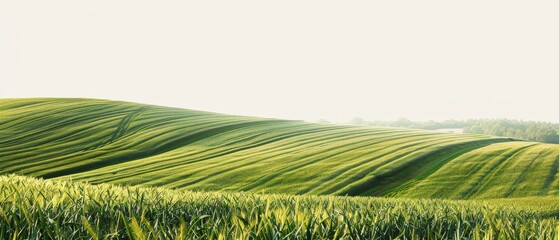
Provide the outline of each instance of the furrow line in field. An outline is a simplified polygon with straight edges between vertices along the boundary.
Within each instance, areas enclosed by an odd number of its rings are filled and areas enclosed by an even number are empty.
[[[190,142],[200,140],[200,139],[187,138],[194,136],[198,138],[206,133],[219,129],[225,125],[221,124],[215,124],[210,127],[206,126],[205,128],[194,133],[184,136],[177,137],[176,135],[172,139],[166,138],[158,141],[159,145],[150,147],[144,147],[140,149],[133,148],[144,142],[150,140],[133,141],[127,142],[128,146],[119,146],[113,152],[109,149],[102,149],[105,151],[97,151],[95,150],[83,152],[84,153],[99,153],[94,159],[82,157],[87,155],[79,155],[76,157],[63,158],[66,160],[61,162],[60,159],[53,158],[44,160],[43,164],[49,163],[51,169],[63,167],[64,168],[71,168],[86,164],[84,161],[87,161],[87,165],[99,168],[109,165],[118,164],[120,159],[130,161],[149,156],[159,154],[168,150],[166,150],[161,148],[161,146],[168,147],[173,147],[176,145],[167,145],[169,142],[174,143],[180,138],[187,139],[182,141],[182,143],[187,144]],[[239,124],[247,124],[248,122],[239,121],[241,122],[224,126],[235,126]],[[48,170],[42,172],[45,174],[50,174]],[[111,147],[113,145],[108,145],[104,148]],[[161,152],[153,153],[155,151],[159,151]]]
[[[187,152],[186,155],[181,156],[177,156],[176,159],[167,159],[164,161],[152,161],[148,162],[144,161],[138,161],[127,163],[127,166],[121,166],[121,169],[119,170],[119,174],[127,172],[127,170],[130,170],[130,175],[136,175],[138,168],[148,169],[139,173],[153,172],[157,170],[171,171],[173,167],[179,167],[183,166],[187,164],[199,162],[201,158],[205,156],[208,151],[215,151],[219,152],[222,151],[222,148],[212,148],[210,149],[206,149],[195,153],[191,153]],[[201,154],[200,158],[196,157]]]
[[[146,110],[146,107],[140,107],[140,108],[123,117],[122,121],[117,125],[117,129],[114,132],[110,137],[110,138],[97,144],[93,145],[82,150],[82,151],[91,150],[102,147],[102,146],[113,143],[115,141],[119,138],[123,136],[127,130],[131,122],[135,118],[140,115],[140,114]]]
[[[361,192],[367,191],[371,184],[369,181],[374,181],[374,175],[368,178],[367,176],[374,172],[387,166],[411,154],[415,154],[417,149],[426,149],[443,144],[447,144],[458,141],[462,141],[469,138],[457,138],[453,136],[444,138],[426,139],[413,144],[399,146],[386,154],[381,152],[382,156],[376,157],[377,161],[364,161],[359,165],[353,166],[353,169],[359,168],[361,171],[353,172],[347,169],[346,173],[351,175],[345,177],[343,172],[339,177],[341,181],[333,185],[323,193],[332,193],[344,195],[344,194],[351,195],[356,195]],[[381,159],[385,156],[387,156],[391,154],[396,154],[386,159]],[[406,151],[401,151],[401,149],[410,148],[413,147],[413,149],[406,149]],[[362,181],[364,183],[358,183],[358,181]],[[336,181],[334,179],[330,181]]]
[[[263,161],[270,161],[274,157],[283,157],[283,153],[279,153],[270,157],[261,157],[264,152],[257,152],[254,156],[248,157],[233,159],[229,161],[216,163],[216,167],[218,166],[221,168],[227,167],[228,165],[231,166],[220,171],[218,175],[214,173],[210,176],[206,176],[201,179],[197,179],[193,181],[181,184],[177,187],[184,187],[191,184],[194,184],[201,181],[209,179],[211,177],[215,177],[220,174],[224,173],[245,167]],[[361,136],[361,137],[370,135],[368,134],[361,133],[355,132],[348,136],[347,133],[339,138],[335,139],[331,137],[326,136],[322,131],[321,137],[327,137],[327,142],[332,142],[355,138]],[[317,139],[311,139],[308,143],[315,144],[322,144],[325,142],[318,142]],[[275,148],[267,148],[271,153],[279,151]],[[213,166],[209,166],[201,169],[194,172],[199,172],[210,168]],[[298,141],[293,144],[300,145],[302,144]],[[242,161],[245,159],[253,159],[249,161]],[[329,150],[325,150],[321,153],[323,154]],[[337,149],[339,146],[330,149]],[[293,150],[294,149],[289,149],[288,152]],[[192,175],[193,173],[189,174]]]
[[[258,142],[248,146],[242,145],[236,147],[232,146],[231,148],[219,147],[208,149],[194,153],[190,153],[186,156],[182,156],[180,154],[172,159],[166,159],[166,161],[159,161],[147,163],[145,162],[137,162],[137,166],[132,166],[119,169],[119,178],[125,178],[128,176],[132,176],[143,175],[160,171],[170,172],[177,167],[181,168],[186,165],[216,158],[217,157],[252,148],[265,144],[267,143]],[[283,139],[268,139],[263,141],[273,142],[281,140]],[[122,174],[127,170],[131,170],[129,174]],[[307,134],[306,132],[302,131],[297,134]],[[138,167],[144,168],[146,170],[137,170]],[[213,150],[214,152],[207,153]],[[170,175],[166,176],[170,178]]]
[[[348,143],[343,145],[335,146],[331,148],[332,152],[327,155],[323,154],[327,151],[323,151],[319,154],[324,155],[323,156],[307,159],[305,158],[298,161],[293,161],[290,165],[278,170],[274,173],[263,177],[257,182],[243,188],[243,190],[250,190],[262,184],[270,181],[273,179],[297,170],[305,166],[337,156],[368,146],[372,147],[374,144],[402,138],[402,136],[396,136],[392,135],[387,138],[378,138],[376,137],[363,142],[358,141]],[[421,137],[421,134],[416,135]],[[360,144],[355,144],[357,142]]]
[[[522,153],[522,152],[536,144],[531,144],[529,145],[523,146],[516,149],[510,154],[506,156],[499,159],[499,160],[487,167],[488,163],[484,166],[485,168],[480,169],[483,173],[470,187],[460,193],[461,198],[467,199],[479,192],[487,183],[487,179],[491,178],[495,173],[497,171],[502,167],[504,163],[514,158]]]
[[[394,170],[381,174],[375,176],[371,182],[376,182],[376,184],[369,183],[371,187],[363,193],[364,195],[385,196],[390,192],[402,191],[403,188],[408,189],[412,187],[416,182],[426,178],[451,160],[465,153],[476,149],[480,147],[489,145],[498,142],[504,141],[505,140],[491,139],[475,139],[475,140],[442,146],[441,148],[428,153],[424,155],[411,160]],[[334,175],[337,176],[342,174],[340,172]]]
[[[529,163],[522,171],[520,175],[515,181],[513,184],[507,191],[504,195],[505,198],[510,196],[516,189],[520,182],[524,181],[525,178],[528,171],[535,161],[540,158],[541,155],[550,150],[550,147],[549,147],[545,149],[540,151],[537,156],[532,159]]]
[[[114,106],[110,106],[102,105],[96,106],[98,108],[93,108],[94,106],[87,105],[85,106],[74,106],[71,108],[64,108],[63,106],[59,106],[51,108],[34,111],[31,111],[23,117],[19,118],[15,118],[11,120],[2,122],[4,126],[12,128],[19,128],[23,126],[27,127],[29,125],[37,122],[44,127],[45,119],[51,119],[53,124],[58,127],[66,125],[64,121],[71,119],[75,119],[84,118],[83,114],[78,113],[87,113],[89,114],[98,112],[102,115],[108,111],[107,108],[116,108],[112,111],[117,111],[126,112],[131,111],[126,108]],[[84,111],[76,111],[81,108],[85,108]],[[62,116],[60,115],[64,115],[63,121],[59,121]],[[99,114],[92,114],[93,117]],[[10,125],[9,122],[16,122]]]
[[[399,151],[403,148],[413,147],[427,142],[431,138],[424,138],[416,140],[407,137],[401,139],[406,139],[406,143],[402,145],[394,144],[387,148],[383,148],[377,149],[367,154],[363,160],[356,159],[356,161],[352,163],[343,163],[347,165],[331,174],[322,178],[316,183],[300,191],[298,194],[302,194],[311,192],[315,189],[324,189],[323,192],[315,192],[322,194],[327,192],[331,193],[338,190],[338,187],[334,187],[339,180],[345,178],[344,174],[345,175],[352,173],[354,169],[361,168],[367,163],[371,163],[376,160],[385,156]],[[329,189],[320,188],[323,186],[328,186],[332,187],[328,190]]]
[[[559,156],[557,156],[550,169],[545,181],[544,185],[540,191],[540,195],[542,195],[543,196],[548,194],[554,181],[556,180],[556,177],[559,171]]]
[[[94,114],[96,113],[67,118],[63,120],[59,119],[62,117],[54,117],[46,119],[40,118],[34,119],[41,124],[41,128],[32,128],[33,130],[26,131],[25,134],[18,135],[16,138],[9,139],[4,142],[0,143],[0,148],[11,147],[24,144],[27,148],[33,143],[37,144],[38,147],[40,143],[47,142],[54,138],[52,133],[56,132],[60,129],[67,128],[68,126],[73,124],[78,126],[82,125],[86,122],[94,122],[102,119],[108,117],[112,117],[119,116],[126,113],[121,110],[116,110],[112,113]]]
[[[175,149],[185,145],[191,144],[204,138],[221,133],[225,131],[230,131],[246,125],[268,123],[270,123],[274,121],[255,121],[251,122],[245,122],[223,126],[202,131],[185,136],[163,142],[151,149],[138,151],[128,154],[119,154],[99,161],[87,163],[62,170],[47,173],[41,177],[52,178],[79,172],[87,171],[104,167],[115,164],[147,157]]]

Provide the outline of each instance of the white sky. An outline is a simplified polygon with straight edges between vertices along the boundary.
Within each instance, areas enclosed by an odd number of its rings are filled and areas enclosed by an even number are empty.
[[[85,97],[124,100],[235,114],[293,119],[347,121],[356,116],[369,120],[405,117],[417,120],[429,120],[501,117],[559,122],[559,1],[448,1],[303,1],[299,0],[265,1],[200,1],[36,0],[0,0],[0,97]]]

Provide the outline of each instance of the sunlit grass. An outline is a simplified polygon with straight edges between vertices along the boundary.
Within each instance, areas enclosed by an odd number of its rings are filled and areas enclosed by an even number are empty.
[[[557,204],[546,208],[530,209],[521,207],[501,206],[499,200],[484,202],[375,198],[359,197],[264,195],[245,193],[200,192],[180,191],[157,188],[120,187],[109,185],[92,185],[61,181],[37,180],[32,178],[10,175],[0,177],[0,239],[198,239],[396,239],[557,239],[559,232],[559,220],[545,213],[556,211]],[[539,199],[548,203],[557,202],[557,198]],[[520,202],[528,202],[532,199],[521,199]]]
[[[480,135],[445,133],[421,130],[309,123],[294,121],[235,116],[198,111],[122,102],[90,99],[1,99],[0,104],[0,172],[47,178],[71,179],[96,183],[110,183],[122,185],[161,186],[174,189],[327,195],[383,196],[420,197],[465,199],[476,198],[543,196],[559,194],[559,145],[520,142]]]

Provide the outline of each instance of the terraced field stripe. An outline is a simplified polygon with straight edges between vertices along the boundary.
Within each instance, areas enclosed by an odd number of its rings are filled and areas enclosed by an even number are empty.
[[[9,143],[2,144],[2,148],[6,151],[9,147],[21,150],[23,145],[27,147],[33,147],[31,146],[39,147],[45,144],[53,144],[57,141],[64,141],[64,138],[70,139],[72,138],[81,141],[85,141],[86,139],[75,138],[74,134],[81,132],[86,132],[90,131],[84,126],[92,123],[93,120],[105,122],[112,117],[116,117],[122,114],[122,112],[115,112],[99,117],[86,116],[86,117],[70,119],[72,122],[66,121],[66,124],[76,124],[73,126],[58,126],[58,129],[52,126],[43,126],[35,131],[30,131],[25,134],[19,135],[15,138],[11,138]],[[67,132],[72,130],[75,132]],[[102,125],[97,127],[104,127]]]
[[[460,193],[461,198],[466,199],[470,198],[473,195],[479,191],[487,184],[487,179],[491,177],[497,171],[503,166],[503,164],[509,160],[514,158],[522,153],[522,152],[536,144],[525,145],[514,150],[511,154],[501,158],[497,161],[487,165],[490,165],[486,169],[482,169],[484,174],[473,183],[469,188],[464,191]]]
[[[66,108],[63,106],[58,106],[54,105],[53,107],[44,109],[23,112],[21,116],[16,115],[9,115],[11,119],[4,119],[3,126],[11,128],[17,128],[26,127],[30,124],[36,124],[36,126],[50,126],[45,123],[59,127],[64,125],[64,121],[68,120],[73,121],[78,118],[90,115],[94,117],[98,114],[108,113],[117,111],[124,112],[130,111],[129,108],[121,106],[99,105],[93,105],[77,106],[70,108]],[[64,119],[60,119],[63,115]],[[34,129],[26,129],[32,131]]]
[[[269,157],[266,157],[261,154],[257,154],[256,157],[256,159],[270,159]],[[225,163],[221,161],[216,161],[216,165],[214,166],[217,168],[219,168]],[[184,174],[178,173],[176,174],[178,174],[175,180],[172,181],[174,181],[183,178],[185,178]],[[240,162],[243,162],[238,159],[234,159],[234,160],[227,161],[237,164]],[[229,170],[231,171],[236,169],[240,169],[242,168],[233,166],[233,168]],[[173,184],[171,184],[167,186],[177,187],[177,185]],[[206,167],[210,169],[213,168],[212,166],[208,165],[208,167]],[[250,164],[245,164],[242,166],[250,166]],[[286,153],[289,153],[289,151],[286,151]],[[198,169],[198,167],[194,167],[197,169]],[[257,153],[261,153],[260,151]],[[256,162],[261,161],[259,160]],[[210,173],[207,174],[211,174],[211,171]],[[182,188],[182,185],[178,185],[181,186]]]
[[[226,131],[230,131],[246,125],[257,124],[269,124],[275,121],[267,120],[269,121],[261,121],[247,122],[223,126],[203,131],[164,142],[155,148],[128,154],[122,154],[100,161],[89,163],[44,174],[42,177],[47,178],[53,178],[78,172],[89,171],[99,168],[115,164],[147,157],[152,155],[156,155],[168,151],[172,150],[185,145],[191,144],[203,138],[211,136]]]
[[[421,192],[423,188],[427,191],[434,188],[428,195],[430,197],[436,197],[457,198],[461,192],[465,191],[478,181],[479,176],[479,171],[492,162],[497,161],[502,161],[502,158],[507,158],[514,154],[518,147],[508,147],[498,143],[478,149],[457,158],[451,161],[438,171],[433,174],[425,180],[418,184],[417,188],[414,188],[409,191]],[[449,186],[453,186],[441,188],[436,185]],[[417,195],[413,197],[419,197],[422,195]],[[424,184],[426,181],[428,185]]]
[[[552,166],[550,169],[549,173],[546,178],[545,181],[544,185],[541,190],[540,193],[541,196],[545,196],[546,195],[550,192],[552,184],[554,183],[558,174],[559,164],[559,156],[557,156],[554,161]]]
[[[338,189],[333,194],[340,195],[345,195],[356,196],[369,190],[375,180],[376,175],[380,174],[378,171],[390,165],[394,162],[405,158],[409,161],[418,157],[421,157],[422,155],[415,156],[418,149],[428,149],[439,146],[450,145],[460,141],[464,141],[468,139],[450,138],[440,138],[438,139],[429,139],[432,141],[427,141],[414,144],[407,146],[397,146],[401,148],[407,148],[414,147],[414,149],[405,149],[408,151],[395,151],[390,155],[395,155],[385,158],[380,158],[383,160],[377,161],[372,161],[368,164],[359,167],[359,171],[351,176],[345,178],[345,179],[336,185],[339,186],[331,189]]]
[[[279,169],[271,176],[267,176],[262,182],[266,184],[270,183],[272,179],[280,176],[281,175],[286,175],[288,176],[299,170],[304,171],[305,168],[312,168],[313,164],[328,160],[334,158],[362,149],[370,149],[374,151],[375,144],[403,138],[404,137],[409,137],[409,138],[429,135],[429,133],[421,132],[417,132],[413,133],[399,133],[389,134],[383,137],[375,136],[364,136],[359,138],[351,138],[360,144],[352,144],[345,141],[343,146],[341,142],[335,145],[332,145],[325,149],[321,149],[320,154],[307,154],[297,158],[300,160],[291,161],[289,165],[284,168]]]
[[[145,148],[146,149],[152,149],[160,147],[160,145],[164,145],[169,142],[175,140],[180,137],[188,137],[194,134],[196,134],[226,125],[232,125],[242,123],[246,123],[246,121],[239,120],[241,121],[219,122],[214,122],[202,125],[194,129],[194,131],[184,132],[187,134],[176,134],[172,136],[167,137],[163,135],[163,139],[156,139],[161,137],[161,135],[157,135],[156,138],[145,138],[145,136],[134,136],[126,135],[122,137],[124,141],[120,141],[113,144],[104,146],[100,151],[95,150],[82,152],[82,154],[85,154],[97,152],[103,152],[102,156],[106,155],[109,156],[120,152],[124,152],[132,150]],[[145,144],[151,141],[154,143],[149,144]],[[158,141],[153,142],[155,140],[162,140]],[[175,132],[180,133],[179,130]]]
[[[290,169],[295,169],[308,164],[315,161],[319,161],[322,159],[333,156],[332,154],[336,155],[350,150],[345,150],[341,151],[340,148],[344,148],[346,146],[354,145],[354,141],[347,145],[337,145],[332,147],[328,149],[324,149],[320,154],[319,152],[320,157],[315,156],[315,154],[310,154],[306,156],[302,157],[298,160],[294,161],[290,161],[290,164],[273,174],[270,174],[259,179],[259,182],[241,188],[245,191],[247,191],[259,185],[263,182],[266,182],[280,175],[285,171],[287,171]],[[228,168],[219,171],[219,172],[200,178],[183,183],[175,187],[179,188],[194,184],[208,179],[211,177],[216,177],[220,174],[224,173],[252,165],[266,159],[262,158],[255,157],[253,161],[240,163],[239,161],[235,161],[235,163]],[[346,139],[356,139],[356,136],[344,136],[343,139],[333,139],[338,141]],[[358,138],[365,138],[369,135],[363,135]],[[359,148],[359,146],[351,146],[355,148]],[[224,167],[221,163],[219,167]],[[368,143],[360,143],[365,145]],[[328,153],[334,151],[333,153]]]
[[[71,130],[60,134],[52,135],[48,142],[42,145],[29,147],[24,147],[20,146],[11,150],[1,150],[0,158],[3,158],[0,162],[0,172],[6,171],[10,169],[25,169],[31,166],[37,165],[44,161],[61,155],[65,155],[79,152],[84,143],[87,142],[97,140],[90,133],[81,129]],[[84,128],[90,127],[85,123]],[[22,163],[21,159],[27,160]],[[99,136],[98,135],[99,139],[105,136]]]
[[[376,145],[371,145],[372,151],[365,155],[363,159],[355,159],[344,163],[345,166],[333,173],[326,176],[316,183],[299,192],[299,194],[307,193],[318,194],[328,194],[339,190],[338,186],[345,185],[341,182],[348,177],[352,177],[343,175],[348,174],[353,175],[356,170],[365,167],[367,163],[372,163],[381,159],[385,156],[401,151],[401,149],[408,148],[429,142],[430,138],[426,138],[425,135],[418,135],[414,136],[408,135],[403,136],[398,136],[392,139],[388,139],[380,142],[387,145],[392,145],[389,147],[372,148]],[[399,142],[395,142],[394,144],[390,144],[390,140],[401,141],[405,139],[406,144],[399,144]],[[442,137],[436,139],[442,140],[449,138]],[[316,191],[312,189],[321,189],[320,193]],[[320,187],[322,186],[329,186],[327,187]]]
[[[40,146],[41,143],[50,142],[53,138],[52,133],[57,131],[61,129],[67,130],[70,124],[75,124],[79,126],[83,125],[86,122],[96,119],[101,119],[110,117],[119,116],[126,113],[121,110],[116,110],[113,112],[104,112],[103,115],[93,115],[77,117],[71,117],[64,120],[60,120],[59,118],[45,119],[34,119],[34,121],[37,121],[40,127],[24,130],[20,133],[16,134],[14,138],[11,138],[1,143],[3,148],[12,147],[24,144],[24,145],[28,146]],[[10,127],[13,129],[17,129],[19,127]],[[36,143],[35,145],[32,143]]]
[[[22,142],[14,141],[14,145],[3,144],[1,155],[3,157],[21,158],[23,156],[14,156],[17,154],[25,154],[34,156],[37,152],[42,153],[46,153],[52,147],[56,147],[60,145],[83,145],[99,138],[103,138],[110,135],[110,131],[104,129],[105,125],[108,129],[119,116],[109,116],[103,119],[93,122],[83,122],[80,127],[72,128],[68,128],[63,131],[59,131],[51,129],[49,130],[45,130],[45,134],[40,134],[34,135],[32,139],[20,139]],[[95,132],[97,133],[102,132],[109,132],[104,136],[93,135],[94,132],[87,128],[103,126],[103,130]],[[71,149],[74,151],[80,151],[80,149]],[[26,147],[22,149],[22,145]],[[30,151],[40,150],[35,152]]]
[[[166,172],[172,171],[173,169],[173,165],[168,164],[175,162],[174,166],[176,167],[180,167],[180,165],[189,164],[187,163],[195,162],[199,162],[200,158],[204,158],[204,154],[199,157],[193,156],[195,155],[190,154],[190,156],[183,156],[183,157],[179,156],[174,160],[168,159],[170,160],[160,161],[152,161],[154,162],[147,164],[152,166],[149,167],[150,170],[156,169],[154,170],[160,169],[165,171]],[[136,171],[137,173],[137,167],[132,166],[130,166],[131,170],[131,173],[133,176]],[[134,164],[138,165],[139,168],[140,167],[147,166],[145,162],[138,163],[134,162]],[[191,161],[187,161],[186,157],[193,158],[193,160]],[[155,164],[160,164],[160,163],[164,165],[158,166],[152,165]],[[224,163],[226,162],[221,162]]]
[[[200,120],[206,120],[210,121],[212,116],[208,116],[207,114],[196,114],[194,113],[186,115],[169,115],[171,116],[164,115],[156,116],[152,110],[145,112],[140,116],[132,122],[128,129],[131,135],[144,134],[149,131],[160,128],[172,126],[176,127],[180,129],[186,123],[190,124],[187,126],[192,127],[196,125],[202,125],[208,123]],[[195,122],[198,120],[200,122]]]
[[[546,155],[541,155],[542,151],[545,151],[545,144],[535,144],[503,162],[497,169],[493,171],[485,181],[479,188],[474,195],[477,198],[485,198],[504,197],[508,190],[515,187],[515,180],[522,180],[522,175],[528,173],[530,170],[534,174],[532,167],[537,159]],[[526,183],[522,183],[522,187],[526,185]]]
[[[116,130],[107,141],[101,142],[99,144],[91,146],[83,150],[90,150],[98,148],[111,143],[115,141],[119,138],[123,136],[127,130],[132,120],[146,110],[146,107],[140,107],[139,109],[131,113],[124,117],[118,125],[117,129]]]
[[[323,129],[319,132],[315,133],[304,133],[306,134],[297,139],[299,141],[293,142],[287,142],[277,143],[277,146],[272,147],[266,146],[262,149],[258,149],[257,152],[246,154],[241,158],[225,161],[220,161],[219,165],[225,164],[228,162],[238,162],[244,159],[263,157],[269,159],[273,157],[265,154],[272,152],[283,151],[281,154],[297,151],[296,148],[307,148],[312,147],[311,143],[314,144],[321,144],[325,142],[318,142],[322,139],[331,138],[326,130],[331,131],[339,128],[334,128],[329,130],[327,129]],[[139,166],[130,166],[130,171],[135,171],[139,167],[149,167],[149,169],[160,168],[152,164],[166,164],[161,167],[165,170],[171,170],[172,165],[168,165],[168,163],[172,163],[171,159],[163,161],[158,161],[148,164],[143,163],[135,164]],[[333,134],[341,135],[345,135],[344,137],[350,138],[355,137],[344,132],[330,132]],[[190,158],[196,158],[195,162],[196,161],[201,158],[204,158],[205,154],[198,157],[189,153],[188,156],[183,156]],[[189,163],[184,159],[177,159],[177,162],[184,163]],[[352,132],[355,134],[360,132]],[[180,156],[176,158],[181,158]],[[207,152],[203,151],[202,153]]]
[[[559,147],[554,145],[540,145],[521,152],[511,159],[502,159],[522,146],[532,144],[516,142],[482,145],[488,136],[441,133],[406,129],[332,125],[225,115],[207,112],[103,100],[73,99],[0,100],[0,173],[15,172],[37,176],[77,179],[96,183],[137,184],[196,190],[239,191],[311,194],[330,194],[357,186],[371,185],[360,190],[358,194],[389,195],[408,197],[449,197],[460,198],[459,194],[475,187],[470,197],[559,195],[559,183],[557,174]],[[551,149],[537,156],[542,147]],[[228,126],[237,126],[227,130],[215,131]],[[472,141],[481,143],[478,149],[474,147]],[[514,180],[506,182],[507,173]]]
[[[43,176],[48,173],[70,168],[76,167],[87,164],[93,164],[101,167],[106,165],[98,164],[98,162],[107,161],[115,163],[119,163],[119,159],[131,161],[140,158],[159,154],[168,150],[162,147],[179,147],[168,143],[176,143],[176,141],[194,136],[200,137],[209,131],[226,126],[233,126],[239,124],[246,124],[246,121],[238,120],[240,121],[232,121],[226,124],[221,123],[217,123],[198,128],[198,131],[184,135],[175,134],[172,136],[166,137],[157,141],[154,139],[145,139],[141,138],[137,141],[129,141],[126,146],[118,145],[120,146],[108,145],[99,150],[103,151],[84,152],[80,151],[77,158],[75,154],[71,157],[67,155],[63,155],[58,157],[42,160],[42,164],[46,164],[51,168],[38,171],[29,172],[37,176]],[[197,141],[201,139],[198,138],[193,138],[183,142],[186,144],[193,140]],[[140,146],[151,140],[154,144]],[[93,156],[89,155],[87,158],[85,154],[94,154]],[[60,161],[61,157],[65,161]]]
[[[525,180],[526,174],[530,168],[534,163],[537,159],[539,159],[542,155],[543,154],[550,150],[550,147],[540,151],[537,156],[532,159],[529,163],[521,172],[520,176],[515,180],[513,184],[504,195],[505,198],[511,196],[512,193],[515,192],[515,191],[519,184],[520,183]]]
[[[276,156],[278,156],[292,152],[297,148],[309,147],[308,143],[309,144],[320,144],[320,139],[331,141],[337,138],[330,137],[324,132],[317,133],[312,133],[313,135],[309,135],[308,137],[298,138],[297,140],[302,140],[305,138],[308,140],[306,141],[302,141],[288,142],[284,143],[279,142],[274,142],[275,148],[269,145],[265,145],[257,149],[251,150],[246,154],[239,158],[231,158],[231,160],[217,161],[214,162],[216,163],[215,167],[219,168],[223,168],[228,163],[236,164],[243,163],[247,163],[243,160],[247,159],[251,159],[257,162],[264,160],[269,160]],[[347,133],[343,133],[331,132],[332,134],[336,134],[345,138],[352,138]],[[209,169],[214,168],[211,164],[203,166]],[[233,165],[233,169],[238,169],[239,167]],[[282,153],[279,153],[281,147],[283,148]],[[312,136],[319,133],[321,135]],[[276,154],[274,155],[264,155],[266,154]],[[293,147],[287,146],[289,145],[293,145]]]
[[[394,170],[381,174],[375,176],[376,179],[370,185],[370,190],[364,192],[360,195],[375,196],[391,196],[411,188],[419,182],[435,172],[447,163],[459,156],[476,149],[496,143],[509,141],[508,139],[498,138],[496,139],[489,139],[475,140],[470,142],[460,143],[445,146],[439,149],[421,156]]]
[[[20,108],[26,108],[48,105],[53,104],[43,99],[37,99],[39,98],[32,100],[23,101],[20,99],[2,99],[2,103],[0,106],[0,110],[3,111],[11,112],[15,113],[20,112]]]
[[[128,169],[132,170],[130,176],[135,176],[150,173],[152,174],[158,171],[171,172],[176,168],[183,168],[185,165],[213,159],[233,153],[253,148],[289,138],[314,132],[315,131],[301,131],[296,133],[290,134],[287,136],[278,136],[251,144],[246,145],[234,146],[227,148],[221,147],[210,149],[200,152],[187,154],[187,156],[181,156],[180,154],[175,157],[176,162],[171,159],[166,159],[166,161],[159,161],[150,163],[138,162],[137,166],[125,167],[121,171]],[[219,164],[222,168],[226,162],[220,162]],[[138,167],[144,168],[147,170],[137,170]],[[167,175],[165,179],[170,177],[173,175],[165,174]],[[199,172],[204,169],[197,168]],[[212,150],[217,150],[214,152],[207,152]],[[122,175],[118,177],[127,177]],[[212,168],[212,166],[208,166],[208,168]],[[159,180],[164,180],[160,178]]]
[[[420,197],[439,198],[456,198],[457,194],[467,187],[471,180],[476,181],[475,177],[478,172],[486,163],[502,157],[501,155],[513,152],[516,148],[508,147],[503,147],[503,143],[497,143],[468,152],[450,161],[438,170],[405,192],[398,194],[400,196],[411,197],[416,198]],[[489,156],[485,154],[490,153]]]
[[[40,122],[42,125],[49,122],[42,122],[46,118],[53,119],[52,116],[58,116],[64,113],[74,117],[79,117],[80,115],[78,110],[90,108],[95,105],[73,106],[70,104],[60,104],[44,103],[46,107],[42,108],[34,108],[27,111],[23,110],[17,111],[17,112],[13,109],[7,110],[8,114],[1,114],[10,118],[6,119],[3,119],[3,126],[13,128],[21,127],[30,124],[28,123]],[[122,109],[127,110],[119,106],[112,106],[115,108]],[[107,105],[100,105],[97,107],[107,107]],[[65,106],[72,106],[71,110],[65,107]],[[49,123],[58,123],[56,122],[51,122]]]
[[[269,139],[247,146],[241,146],[227,152],[211,157],[205,157],[201,160],[212,160],[224,157],[236,153],[246,152],[245,157],[237,158],[233,157],[229,160],[219,161],[213,161],[205,166],[197,167],[195,171],[188,172],[188,175],[194,175],[207,170],[216,169],[221,169],[213,171],[209,174],[195,180],[187,180],[189,183],[173,184],[172,186],[180,188],[192,184],[206,180],[218,176],[219,174],[227,172],[257,163],[264,160],[270,160],[269,156],[265,158],[260,156],[266,153],[275,150],[273,149],[267,148],[269,144],[280,141],[308,134],[316,133],[320,133],[324,134],[324,130],[316,130],[308,131],[309,130],[287,135],[279,135]],[[176,176],[171,175],[164,180],[178,181],[181,179],[185,179],[184,173],[177,172]],[[263,148],[263,151],[257,151],[253,156],[250,152],[256,148]],[[181,166],[173,166],[171,170]],[[200,161],[196,161],[197,164]]]

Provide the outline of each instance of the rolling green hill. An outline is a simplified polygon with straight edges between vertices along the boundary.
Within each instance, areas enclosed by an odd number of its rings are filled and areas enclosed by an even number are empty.
[[[113,183],[127,185],[160,186],[179,189],[241,191],[276,193],[392,196],[446,198],[460,199],[559,195],[559,145],[515,141],[511,139],[467,134],[455,134],[418,130],[391,128],[335,125],[228,115],[115,101],[84,99],[0,99],[0,174],[11,173],[47,178],[71,179],[93,183]]]

